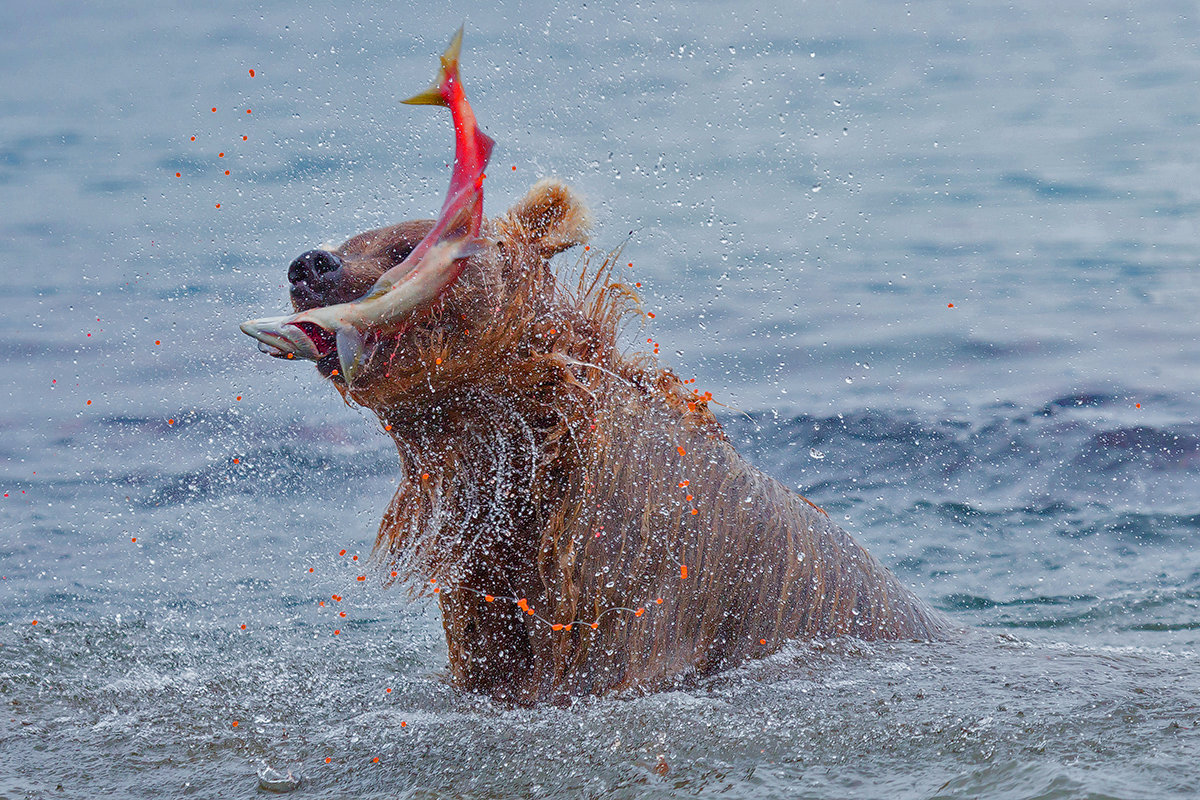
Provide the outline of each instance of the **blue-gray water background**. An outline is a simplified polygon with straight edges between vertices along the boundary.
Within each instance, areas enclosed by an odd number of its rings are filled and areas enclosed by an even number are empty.
[[[0,60],[0,295],[0,797],[252,796],[262,764],[301,770],[301,797],[561,796],[894,797],[1193,797],[1200,782],[1200,428],[1199,424],[1200,28],[1194,3],[1017,3],[986,3],[538,3],[437,7],[355,2],[334,10],[281,3],[3,3]],[[435,212],[445,188],[451,140],[448,116],[396,102],[426,85],[446,38],[466,18],[465,82],[484,127],[498,142],[486,203],[494,214],[545,173],[565,176],[593,202],[599,247],[625,247],[655,320],[627,343],[661,342],[663,360],[729,406],[728,429],[749,459],[820,503],[917,592],[976,632],[948,645],[797,645],[765,661],[664,694],[515,712],[448,689],[437,610],[356,579],[398,475],[393,445],[366,413],[345,407],[310,367],[263,358],[236,323],[286,308],[285,266],[301,250],[375,226]]]

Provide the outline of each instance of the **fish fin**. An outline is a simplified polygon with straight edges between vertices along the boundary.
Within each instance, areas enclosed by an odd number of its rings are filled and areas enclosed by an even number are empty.
[[[495,140],[477,127],[475,133],[476,146],[480,154],[480,160],[485,168],[490,159],[495,144]]]
[[[436,241],[444,242],[465,237],[473,225],[477,212],[482,201],[482,193],[468,187],[460,189],[458,193],[447,198],[442,210],[442,215],[439,219],[442,229]]]
[[[456,259],[469,258],[481,255],[487,253],[495,244],[494,240],[484,237],[479,237],[464,243],[459,249]]]
[[[336,342],[341,374],[348,385],[353,383],[354,378],[360,368],[369,360],[370,354],[367,350],[364,338],[360,332],[352,326],[347,325],[338,329],[336,336]]]
[[[416,105],[432,105],[449,107],[449,103],[444,94],[444,88],[451,77],[457,77],[458,71],[458,65],[464,29],[461,25],[442,55],[440,61],[440,66],[433,83],[427,90],[401,101],[402,103]]]

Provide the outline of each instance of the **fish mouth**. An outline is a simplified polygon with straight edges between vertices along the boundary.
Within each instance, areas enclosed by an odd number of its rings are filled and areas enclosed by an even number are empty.
[[[240,325],[241,331],[257,340],[261,352],[280,358],[301,358],[318,361],[336,352],[336,335],[313,322],[305,320],[295,320],[293,316],[278,316],[247,321]]]

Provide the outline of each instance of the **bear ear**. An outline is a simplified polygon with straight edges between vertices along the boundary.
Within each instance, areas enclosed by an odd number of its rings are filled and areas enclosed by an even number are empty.
[[[562,181],[556,178],[545,178],[536,183],[518,203],[506,213],[512,228],[531,246],[547,258],[571,247],[586,243],[591,223],[591,215],[582,198]]]

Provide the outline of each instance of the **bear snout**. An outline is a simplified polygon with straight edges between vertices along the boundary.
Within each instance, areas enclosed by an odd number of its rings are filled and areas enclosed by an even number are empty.
[[[315,249],[303,253],[290,264],[287,274],[291,287],[291,298],[295,307],[299,310],[328,305],[339,302],[343,279],[343,262],[335,255],[325,250]]]

